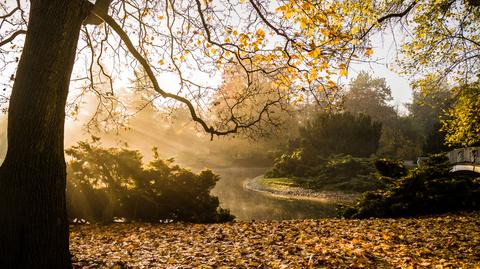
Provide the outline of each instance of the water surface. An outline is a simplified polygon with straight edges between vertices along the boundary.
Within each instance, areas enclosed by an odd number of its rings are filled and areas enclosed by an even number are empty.
[[[322,218],[335,216],[335,207],[334,203],[283,198],[245,189],[244,184],[246,180],[250,179],[263,174],[268,169],[264,168],[217,168],[213,171],[222,177],[212,192],[215,195],[219,197],[222,208],[230,209],[231,213],[235,215],[238,220],[274,220]]]

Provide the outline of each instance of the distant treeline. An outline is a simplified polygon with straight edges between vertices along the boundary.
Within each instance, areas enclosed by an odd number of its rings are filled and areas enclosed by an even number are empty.
[[[328,190],[363,193],[354,205],[347,205],[340,208],[339,214],[344,217],[356,218],[375,217],[395,217],[480,209],[480,178],[478,174],[450,173],[451,166],[443,153],[454,147],[472,146],[480,143],[478,132],[479,121],[477,104],[480,100],[478,83],[462,89],[457,97],[447,85],[422,85],[430,90],[422,89],[414,93],[412,103],[407,105],[408,114],[403,115],[391,105],[391,91],[384,79],[372,78],[368,73],[362,72],[350,82],[350,89],[345,93],[339,110],[326,112],[318,111],[309,115],[301,115],[298,127],[298,133],[278,155],[273,166],[267,173],[267,177],[289,177],[299,186],[317,190]],[[431,156],[421,165],[408,170],[402,160],[414,160],[419,156]]]

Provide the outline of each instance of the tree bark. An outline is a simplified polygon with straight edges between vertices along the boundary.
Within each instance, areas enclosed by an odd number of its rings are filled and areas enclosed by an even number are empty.
[[[66,173],[64,154],[64,130],[65,108],[71,73],[73,68],[80,29],[83,19],[88,15],[89,5],[82,0],[31,0],[28,28],[24,47],[18,67],[10,101],[8,115],[8,151],[3,164],[0,168],[0,268],[71,268],[68,227],[65,199]]]

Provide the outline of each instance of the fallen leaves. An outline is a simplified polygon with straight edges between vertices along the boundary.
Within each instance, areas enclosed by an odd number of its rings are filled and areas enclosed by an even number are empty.
[[[107,226],[83,225],[71,227],[71,249],[75,268],[96,268],[100,267],[117,268],[361,268],[480,268],[480,213],[449,216],[403,219],[342,220],[338,219],[238,222],[222,224],[118,224]]]

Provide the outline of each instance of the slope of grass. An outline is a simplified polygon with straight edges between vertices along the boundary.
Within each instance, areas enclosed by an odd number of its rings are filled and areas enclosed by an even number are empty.
[[[286,177],[273,178],[269,178],[263,177],[259,179],[258,178],[257,183],[261,186],[273,189],[283,189],[291,187],[296,187],[297,185],[294,179]]]

